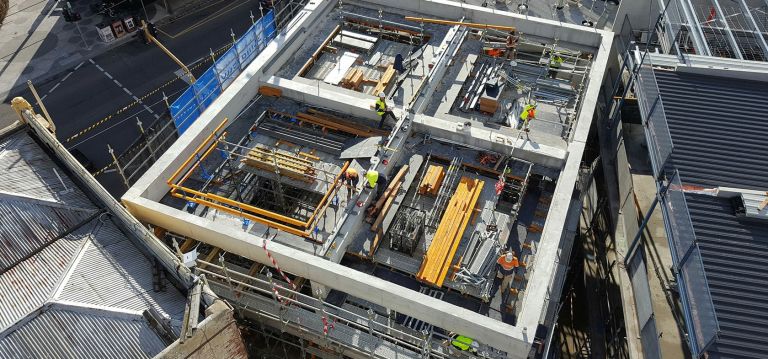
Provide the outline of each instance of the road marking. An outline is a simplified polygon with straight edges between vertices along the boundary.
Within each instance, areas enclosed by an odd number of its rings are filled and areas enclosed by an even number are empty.
[[[161,117],[153,111],[150,107],[145,104],[138,98],[129,90],[121,84],[118,80],[114,79],[112,75],[110,74],[99,65],[92,59],[88,60],[97,67],[104,75],[110,79],[120,88],[130,96],[138,103],[142,105],[148,113],[152,114],[157,120]]]
[[[55,90],[65,81],[76,71],[84,64],[85,64],[85,60],[84,62],[79,63],[74,69],[67,74],[52,87],[46,94],[41,97],[41,100],[44,99]]]

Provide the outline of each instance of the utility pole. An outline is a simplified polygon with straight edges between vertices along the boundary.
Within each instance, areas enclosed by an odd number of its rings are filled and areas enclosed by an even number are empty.
[[[142,24],[141,28],[148,42],[156,44],[162,51],[181,67],[192,83],[196,81],[194,77],[188,67],[181,61],[170,51],[154,36],[150,30],[148,25],[145,20],[142,20]]]

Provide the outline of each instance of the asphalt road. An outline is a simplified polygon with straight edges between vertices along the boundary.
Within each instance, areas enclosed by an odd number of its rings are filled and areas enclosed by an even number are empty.
[[[178,78],[179,67],[156,46],[144,44],[138,40],[131,40],[68,70],[52,76],[49,80],[36,82],[36,87],[57,128],[57,137],[70,150],[76,149],[83,153],[97,170],[113,161],[107,150],[108,143],[119,155],[140,137],[137,118],[146,126],[156,121],[168,109],[162,95],[167,94],[169,103],[176,99],[188,85],[184,80]],[[259,0],[230,1],[221,0],[206,2],[187,15],[178,15],[177,20],[159,27],[159,40],[183,62],[191,68],[196,76],[205,71],[211,64],[210,52],[230,46],[232,42],[231,31],[238,35],[244,33],[251,24],[250,13],[260,17]],[[114,196],[118,197],[127,190],[118,173],[111,171],[96,177]],[[13,95],[33,99],[29,90]],[[83,133],[79,133],[98,121],[102,123]]]

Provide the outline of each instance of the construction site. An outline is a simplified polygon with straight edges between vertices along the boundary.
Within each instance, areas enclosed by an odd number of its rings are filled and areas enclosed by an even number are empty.
[[[251,329],[289,344],[298,352],[324,357],[452,357],[521,358],[540,355],[548,349],[579,211],[577,180],[581,157],[607,64],[611,38],[608,33],[445,1],[404,1],[396,5],[374,1],[318,1],[309,3],[202,114],[122,199],[129,211],[148,224],[199,274],[204,274],[215,292],[230,301],[240,316],[259,324]],[[393,113],[386,122],[373,109],[379,96]],[[513,269],[501,277],[497,262],[514,257]],[[463,350],[455,345],[456,338],[471,338]],[[514,47],[505,45],[509,36],[515,37]]]

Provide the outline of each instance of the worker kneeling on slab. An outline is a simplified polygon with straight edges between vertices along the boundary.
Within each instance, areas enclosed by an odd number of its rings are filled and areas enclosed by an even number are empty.
[[[385,100],[386,96],[384,92],[380,92],[378,96],[379,96],[375,104],[375,109],[377,113],[381,118],[378,127],[379,129],[383,128],[384,123],[387,116],[391,116],[394,121],[397,122],[397,119],[392,111],[388,107]]]
[[[356,192],[357,185],[359,182],[359,176],[358,171],[353,168],[348,168],[345,172],[341,183],[345,184],[348,190],[348,198],[354,192]]]

